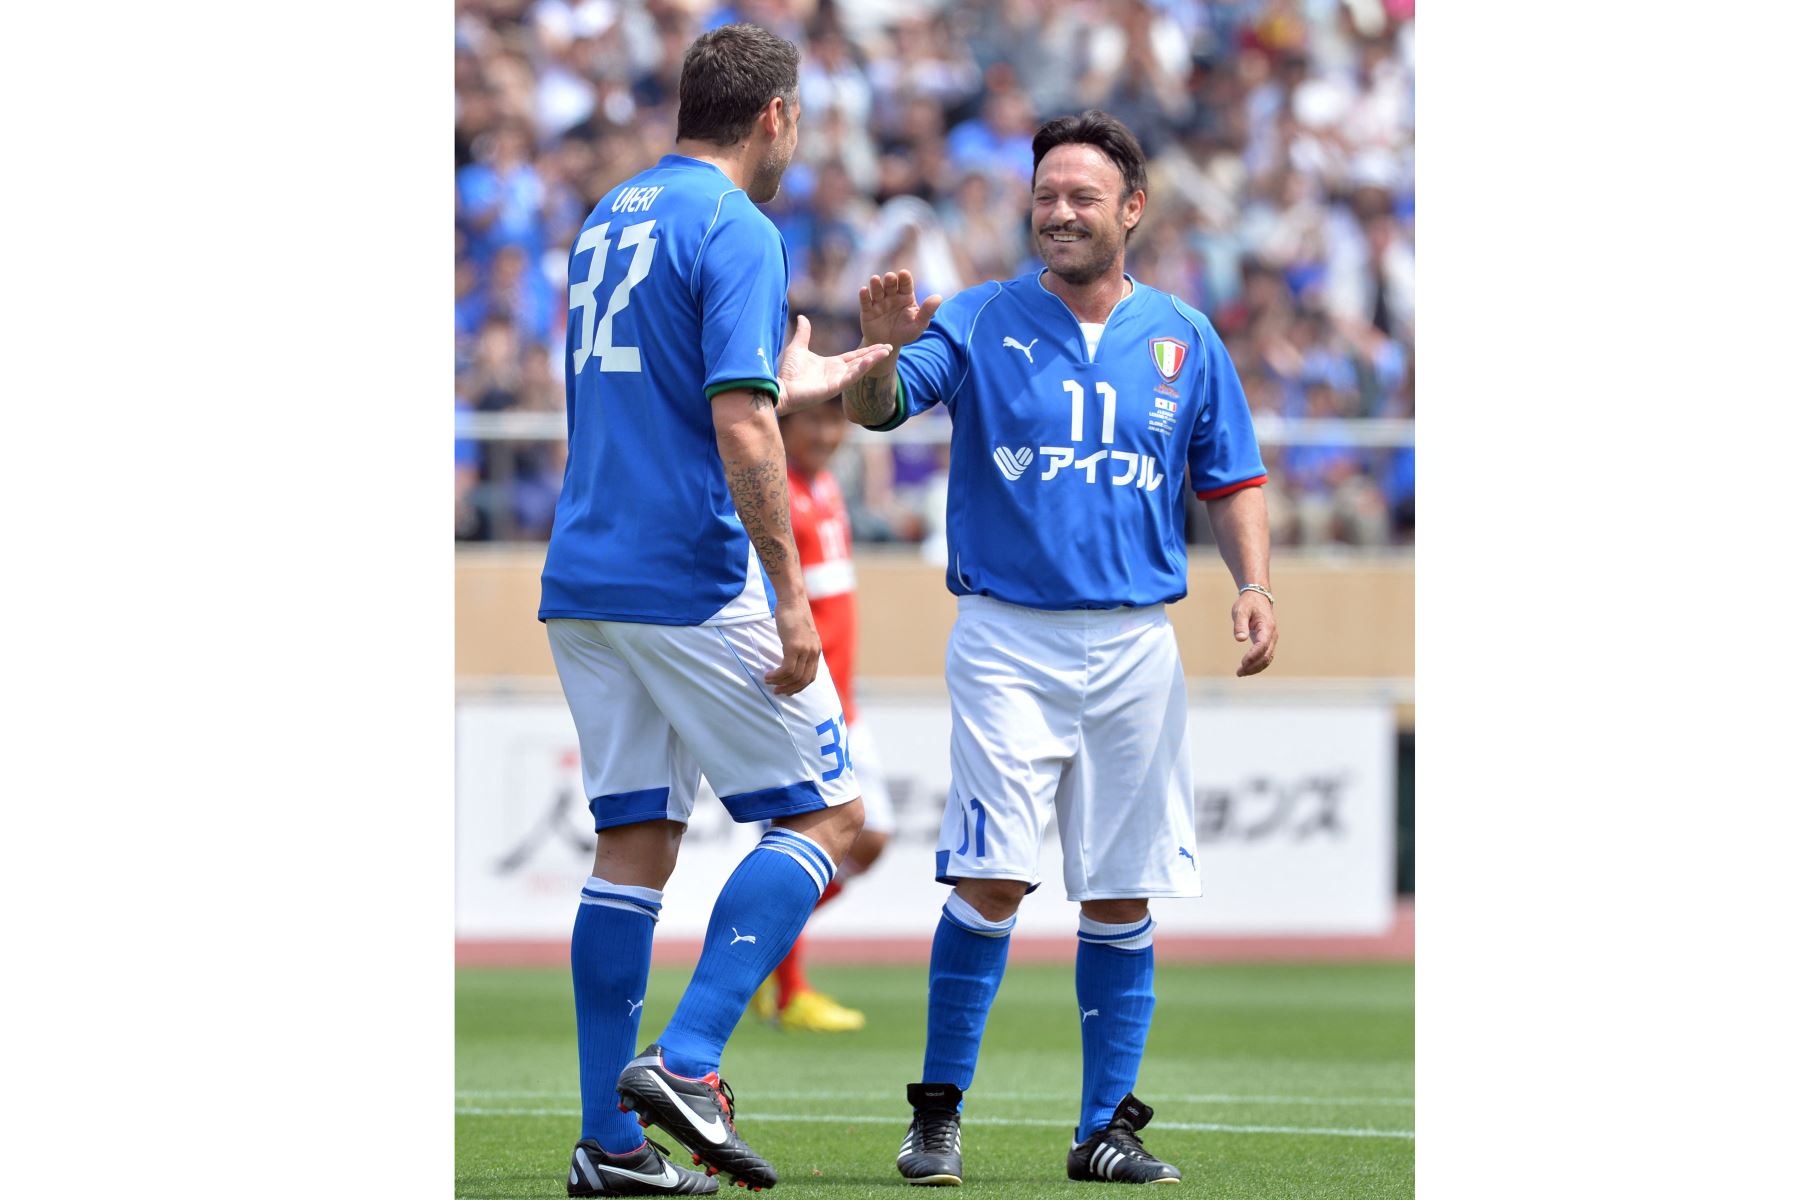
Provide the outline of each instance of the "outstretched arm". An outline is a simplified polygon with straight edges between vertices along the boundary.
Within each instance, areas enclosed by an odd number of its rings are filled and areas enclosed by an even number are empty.
[[[1208,516],[1221,555],[1239,589],[1250,583],[1269,587],[1269,539],[1266,501],[1261,487],[1252,486],[1206,502]],[[1236,673],[1239,677],[1257,674],[1272,664],[1278,635],[1272,599],[1256,591],[1240,591],[1232,609],[1233,635],[1236,641],[1252,643]]]
[[[762,391],[736,389],[719,393],[712,400],[713,423],[725,477],[738,514],[776,593],[775,619],[783,653],[782,663],[763,677],[776,694],[789,695],[804,690],[815,678],[821,646],[810,612],[792,531],[786,460],[772,398]]]
[[[863,426],[884,425],[894,417],[897,403],[897,372],[899,349],[917,339],[928,325],[944,298],[935,294],[919,303],[910,271],[904,270],[871,277],[868,284],[859,290],[861,324],[864,347],[891,346],[894,352],[876,361],[859,380],[844,391],[844,408],[849,419]]]
[[[854,384],[872,367],[891,356],[893,347],[885,344],[867,344],[841,355],[828,358],[817,355],[810,350],[810,321],[804,315],[796,316],[795,333],[779,359],[778,378],[781,395],[776,411],[778,417],[814,407],[830,399]]]

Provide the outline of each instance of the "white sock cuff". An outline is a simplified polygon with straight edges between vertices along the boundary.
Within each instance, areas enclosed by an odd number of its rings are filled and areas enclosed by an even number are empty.
[[[1148,915],[1140,921],[1117,924],[1103,923],[1081,914],[1078,924],[1078,939],[1089,944],[1105,946],[1122,950],[1140,950],[1152,945],[1155,922]]]
[[[944,906],[944,915],[955,924],[971,932],[990,937],[1001,937],[1010,934],[1016,923],[1017,914],[999,922],[990,921],[958,894],[952,890]]]
[[[662,890],[647,887],[614,884],[597,876],[590,875],[582,888],[581,904],[608,907],[647,915],[654,921],[658,920],[663,896]]]

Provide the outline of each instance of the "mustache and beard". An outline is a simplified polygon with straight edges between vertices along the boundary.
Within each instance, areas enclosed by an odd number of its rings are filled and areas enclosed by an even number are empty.
[[[1073,285],[1086,285],[1101,277],[1111,268],[1124,244],[1125,234],[1122,224],[1115,228],[1085,226],[1072,221],[1057,225],[1044,225],[1037,230],[1038,254],[1052,274]],[[1056,242],[1052,235],[1066,233],[1087,235],[1073,242]]]

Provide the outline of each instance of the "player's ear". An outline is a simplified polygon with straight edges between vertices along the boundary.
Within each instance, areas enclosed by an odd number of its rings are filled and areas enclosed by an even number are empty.
[[[758,118],[758,124],[771,139],[778,138],[782,130],[784,116],[787,110],[786,100],[778,94],[767,103]]]
[[[1147,200],[1146,193],[1140,189],[1131,194],[1126,200],[1122,212],[1122,218],[1126,230],[1131,230],[1141,221]]]

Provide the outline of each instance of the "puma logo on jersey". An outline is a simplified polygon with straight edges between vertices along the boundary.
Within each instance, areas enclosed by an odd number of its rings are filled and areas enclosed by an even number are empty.
[[[1030,363],[1035,364],[1031,349],[1039,339],[1035,339],[1029,344],[1024,344],[1010,336],[1003,338],[1003,348],[1009,348],[1016,349],[1024,353]]]
[[[1195,869],[1197,869],[1197,862],[1191,852],[1186,847],[1178,847],[1178,856],[1186,858]]]
[[[1002,446],[993,450],[993,458],[1003,475],[1010,480],[1015,481],[1019,479],[1035,457],[1035,452],[1029,447],[1021,447],[1015,450]]]
[[[734,945],[741,941],[748,942],[752,944],[756,943],[756,935],[740,935],[734,926],[732,929],[734,936],[730,945]]]
[[[1081,1023],[1085,1024],[1086,1019],[1091,1016],[1098,1016],[1100,1011],[1096,1008],[1094,1009],[1082,1010],[1081,1015]]]
[[[628,1000],[628,1016],[633,1015],[643,1006],[644,1001],[641,999],[634,1002]]]

